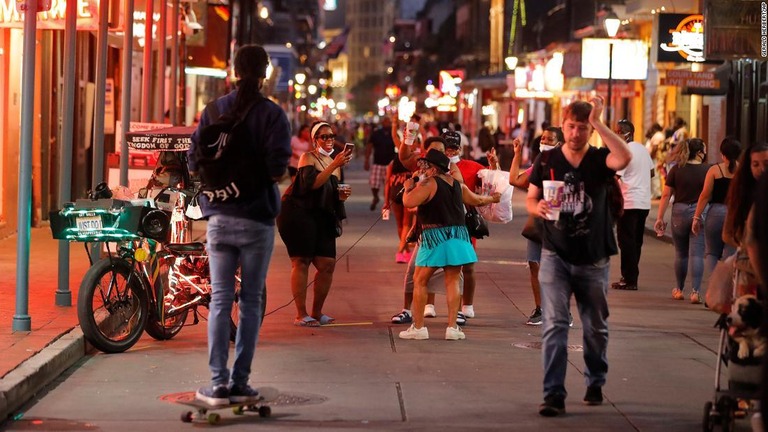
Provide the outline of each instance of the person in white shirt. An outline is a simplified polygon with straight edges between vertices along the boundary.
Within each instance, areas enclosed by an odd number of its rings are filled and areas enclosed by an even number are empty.
[[[616,132],[627,141],[632,157],[630,162],[625,169],[618,171],[624,202],[624,211],[617,224],[617,234],[618,242],[621,253],[621,280],[612,284],[613,289],[637,290],[639,271],[638,265],[640,259],[645,227],[645,222],[651,207],[651,179],[653,175],[654,164],[645,146],[633,140],[635,128],[627,119],[619,120]]]
[[[654,162],[654,175],[651,181],[651,190],[653,199],[657,199],[661,197],[661,180],[660,169],[663,165],[664,161],[660,157],[663,153],[664,142],[666,138],[662,127],[658,123],[654,123],[650,128],[646,134],[647,141],[645,146]]]

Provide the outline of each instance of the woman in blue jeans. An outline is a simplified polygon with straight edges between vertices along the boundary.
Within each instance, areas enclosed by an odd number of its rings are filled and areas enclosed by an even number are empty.
[[[736,252],[734,247],[725,243],[722,238],[722,232],[727,212],[726,197],[730,184],[738,165],[737,161],[741,153],[741,143],[732,137],[726,137],[720,145],[720,151],[723,161],[710,167],[707,173],[702,191],[699,197],[695,213],[693,218],[692,231],[694,235],[699,235],[703,226],[705,235],[706,253],[705,264],[707,272],[711,273],[718,261],[726,258]],[[701,217],[709,204],[706,220]]]
[[[662,236],[666,229],[666,224],[663,219],[672,196],[674,196],[671,218],[673,243],[675,248],[675,257],[674,268],[677,285],[672,291],[672,299],[681,300],[685,298],[683,292],[689,266],[693,274],[690,301],[695,304],[702,304],[701,285],[704,268],[704,257],[705,245],[704,236],[692,234],[693,220],[699,197],[703,189],[706,175],[709,168],[708,164],[703,163],[706,158],[706,146],[702,139],[690,138],[678,144],[676,165],[670,170],[664,187],[656,221],[654,225],[657,235]],[[705,209],[702,217],[706,217]]]

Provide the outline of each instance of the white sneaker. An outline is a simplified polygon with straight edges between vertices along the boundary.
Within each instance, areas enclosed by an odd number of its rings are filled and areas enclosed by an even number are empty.
[[[436,317],[436,312],[435,308],[433,304],[427,304],[425,307],[424,313],[424,317],[428,318],[432,318]]]
[[[418,330],[413,323],[408,329],[399,333],[399,338],[403,339],[418,340],[424,340],[429,339],[428,330],[425,326],[419,329]]]
[[[473,305],[465,305],[463,306],[462,307],[462,312],[466,318],[474,318],[475,316]]]
[[[446,340],[462,340],[466,338],[465,334],[458,325],[455,327],[448,327],[446,328],[445,337]]]

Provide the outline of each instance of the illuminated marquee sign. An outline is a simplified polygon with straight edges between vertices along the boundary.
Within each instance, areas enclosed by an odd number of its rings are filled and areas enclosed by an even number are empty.
[[[700,14],[689,15],[685,14],[659,14],[657,62],[696,63],[706,62],[704,55],[704,42],[705,38],[704,27],[704,16]]]
[[[37,29],[63,30],[65,26],[66,0],[50,0],[50,10],[37,13]],[[77,30],[98,30],[98,0],[72,0],[77,2]],[[24,17],[24,13],[19,11],[19,6],[25,2],[17,0],[0,0],[0,27],[23,28]]]

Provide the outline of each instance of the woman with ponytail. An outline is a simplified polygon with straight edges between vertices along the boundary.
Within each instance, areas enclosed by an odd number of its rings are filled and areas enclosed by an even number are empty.
[[[741,143],[732,137],[727,137],[721,142],[720,149],[722,162],[712,165],[707,172],[702,192],[699,197],[692,225],[692,233],[697,236],[703,228],[705,235],[705,264],[707,272],[711,273],[717,262],[735,253],[735,248],[723,242],[722,233],[727,211],[725,200],[732,179],[738,166],[738,159],[741,153]],[[706,221],[702,216],[706,210]]]
[[[706,146],[702,139],[690,138],[677,145],[676,163],[668,173],[658,211],[657,219],[654,225],[657,235],[662,236],[666,229],[664,216],[672,196],[674,196],[671,218],[673,243],[675,248],[675,258],[674,267],[677,285],[672,291],[672,299],[681,300],[685,298],[683,292],[689,264],[693,273],[692,290],[690,297],[691,303],[698,304],[702,303],[702,296],[700,290],[704,267],[704,255],[705,247],[704,236],[692,234],[693,219],[710,165],[704,163],[706,156]]]

